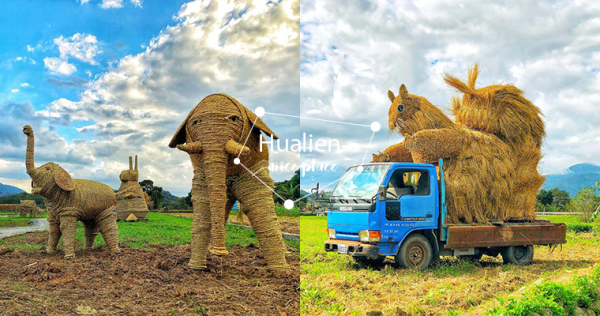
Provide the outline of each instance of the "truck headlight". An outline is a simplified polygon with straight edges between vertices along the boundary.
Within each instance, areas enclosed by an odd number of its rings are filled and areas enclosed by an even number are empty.
[[[381,241],[381,232],[379,231],[362,230],[358,232],[360,242],[373,243],[377,243]]]
[[[335,231],[334,229],[330,228],[328,228],[327,231],[328,231],[328,235],[330,239],[334,239],[336,238]]]

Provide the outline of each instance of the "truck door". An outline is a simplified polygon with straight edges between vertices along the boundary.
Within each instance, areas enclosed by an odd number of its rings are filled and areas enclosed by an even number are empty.
[[[417,169],[398,169],[394,170],[388,181],[386,199],[381,214],[382,242],[399,242],[405,237],[407,233],[415,229],[424,228],[435,228],[437,222],[436,209],[436,203],[437,191],[432,186],[432,181],[437,181],[437,175],[426,169],[415,168]]]

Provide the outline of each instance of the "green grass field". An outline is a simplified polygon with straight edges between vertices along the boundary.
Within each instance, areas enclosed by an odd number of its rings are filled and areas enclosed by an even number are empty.
[[[29,218],[9,217],[0,217],[0,228],[12,227],[27,226],[29,221]]]
[[[385,315],[401,314],[399,310],[410,315],[455,315],[474,310],[478,307],[510,294],[541,279],[551,279],[565,270],[578,269],[600,261],[600,238],[588,238],[589,234],[580,234],[568,233],[568,243],[552,252],[546,247],[536,247],[533,265],[523,267],[502,264],[502,259],[485,256],[480,262],[472,262],[452,257],[443,257],[440,265],[421,272],[394,268],[388,258],[386,266],[375,268],[362,266],[356,263],[348,256],[324,252],[323,243],[327,238],[326,231],[326,217],[301,217],[301,245],[300,249],[301,265],[301,314],[354,315],[362,315],[370,311],[381,311]],[[550,218],[551,221],[567,222],[577,225],[576,218]],[[486,311],[476,311],[481,314]]]
[[[119,243],[137,249],[148,249],[150,245],[155,245],[159,244],[174,245],[189,244],[191,241],[191,233],[192,219],[173,216],[171,215],[152,212],[147,214],[148,222],[118,222],[119,232]],[[226,245],[230,247],[234,245],[247,246],[252,243],[259,244],[253,231],[233,225],[227,225],[226,230]],[[78,229],[75,237],[82,242],[84,239],[82,223],[78,223]],[[13,247],[19,249],[43,248],[46,245],[26,245],[24,244]],[[284,241],[293,248],[299,249],[299,242]],[[101,235],[99,235],[94,246],[105,245]],[[59,245],[61,248],[62,241]]]

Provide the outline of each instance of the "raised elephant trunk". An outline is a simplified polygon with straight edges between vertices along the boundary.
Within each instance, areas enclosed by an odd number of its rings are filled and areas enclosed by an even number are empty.
[[[28,125],[24,126],[23,131],[27,136],[26,160],[26,169],[28,174],[30,174],[34,171],[35,167],[34,162],[34,135],[31,126]]]

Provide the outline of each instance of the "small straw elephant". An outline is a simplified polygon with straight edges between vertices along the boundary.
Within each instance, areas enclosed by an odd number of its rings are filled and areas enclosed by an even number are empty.
[[[54,253],[61,236],[63,237],[63,242],[65,258],[75,257],[75,236],[78,220],[83,223],[85,231],[85,246],[86,250],[93,246],[96,236],[100,232],[111,252],[116,253],[120,252],[118,245],[118,230],[115,209],[116,200],[114,191],[108,186],[94,181],[77,179],[73,180],[67,172],[57,164],[50,162],[36,168],[34,164],[34,135],[31,127],[27,125],[22,129],[27,138],[26,171],[32,179],[32,193],[42,195],[47,208],[47,218],[49,225],[48,253]]]
[[[261,131],[276,139],[278,138],[265,124],[262,120],[232,97],[224,94],[214,94],[206,97],[193,109],[174,135],[169,146],[187,152],[190,156],[194,170],[192,197],[194,212],[192,232],[192,253],[189,265],[194,269],[207,270],[207,253],[210,245],[210,251],[213,255],[224,256],[228,254],[225,244],[225,225],[230,211],[236,200],[241,202],[259,241],[264,256],[270,270],[287,271],[289,268],[285,258],[285,249],[279,224],[274,209],[274,203],[272,195],[273,181],[269,176],[268,163],[269,156],[266,144],[260,149]]]

